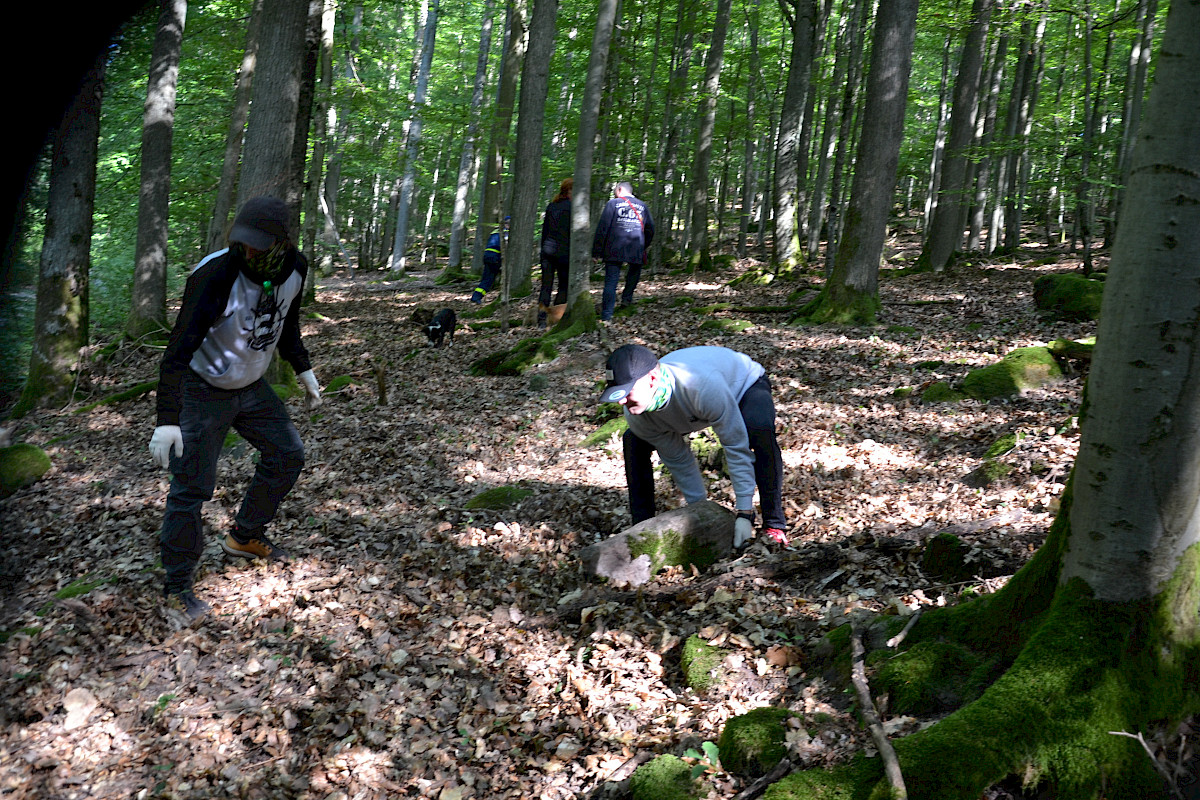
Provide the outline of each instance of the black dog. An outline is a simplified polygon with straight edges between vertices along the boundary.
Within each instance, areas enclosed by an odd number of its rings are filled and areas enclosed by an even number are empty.
[[[456,327],[456,313],[451,309],[445,308],[436,313],[430,322],[424,326],[423,330],[435,348],[441,348],[448,336],[448,344],[453,344],[454,331]]]

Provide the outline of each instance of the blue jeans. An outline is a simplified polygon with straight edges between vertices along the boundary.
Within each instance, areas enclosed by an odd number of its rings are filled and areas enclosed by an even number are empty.
[[[787,529],[782,506],[782,486],[783,462],[775,431],[775,413],[769,380],[765,374],[746,390],[739,402],[739,409],[744,421],[754,462],[755,481],[758,488],[764,528]],[[653,467],[650,461],[654,446],[627,430],[623,437],[623,448],[631,515],[634,524],[656,516]]]
[[[602,297],[601,320],[611,320],[616,306],[616,294],[619,281],[622,262],[611,262],[605,261],[605,279]],[[627,269],[625,285],[622,295],[622,301],[627,304],[633,302],[633,295],[639,280],[642,269],[642,264],[627,264]]]
[[[304,464],[303,443],[284,406],[269,385],[262,379],[238,391],[214,388],[193,372],[187,373],[182,381],[180,423],[183,439],[183,456],[171,456],[172,481],[167,498],[160,540],[161,558],[166,575],[165,588],[168,593],[189,589],[204,546],[201,512],[202,503],[212,498],[216,476],[217,462],[226,434],[231,426],[260,452],[260,459],[235,520],[238,530],[255,531],[272,521],[280,504],[295,483]]]

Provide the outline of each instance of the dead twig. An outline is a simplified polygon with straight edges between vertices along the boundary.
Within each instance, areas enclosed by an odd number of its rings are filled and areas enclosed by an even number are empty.
[[[1156,757],[1141,733],[1133,734],[1123,731],[1109,731],[1110,735],[1122,736],[1134,739],[1141,744],[1156,771],[1164,781],[1170,789],[1173,796],[1179,800],[1184,800],[1184,796],[1169,773]]]
[[[793,765],[789,759],[785,758],[779,762],[765,775],[756,780],[750,785],[734,796],[731,800],[753,800],[763,794],[768,786],[780,780],[792,771]]]
[[[887,640],[886,645],[890,648],[894,648],[902,642],[920,617],[921,612],[917,611],[910,618],[902,630],[895,636]]]
[[[885,766],[885,773],[892,788],[892,797],[898,800],[907,800],[907,794],[898,759],[894,749],[884,730],[872,699],[866,677],[863,646],[860,632],[852,622],[851,635],[852,679],[858,697],[861,714],[868,727]]]

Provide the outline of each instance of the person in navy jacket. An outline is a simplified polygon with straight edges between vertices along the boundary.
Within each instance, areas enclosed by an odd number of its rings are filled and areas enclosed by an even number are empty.
[[[222,549],[231,556],[286,561],[290,555],[264,533],[304,465],[303,443],[282,402],[263,378],[276,351],[293,366],[311,409],[321,403],[320,390],[300,335],[299,310],[308,264],[292,242],[287,205],[275,198],[259,197],[247,201],[236,216],[226,248],[206,256],[188,277],[180,310],[162,360],[157,395],[157,421],[149,447],[155,462],[172,473],[160,539],[167,602],[195,621],[211,609],[193,593],[193,576],[204,547],[201,507],[214,493],[218,457],[230,426],[260,451],[260,458],[230,533],[222,541]]]
[[[605,279],[601,308],[601,321],[611,321],[615,308],[621,265],[628,264],[624,290],[621,297],[622,306],[630,305],[655,231],[652,217],[644,202],[635,197],[630,183],[622,181],[615,184],[612,198],[606,204],[601,214],[594,237],[592,255],[605,263]]]

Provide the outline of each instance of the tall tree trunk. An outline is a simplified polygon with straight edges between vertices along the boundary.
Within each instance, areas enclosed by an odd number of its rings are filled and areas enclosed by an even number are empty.
[[[1139,0],[1137,8],[1137,33],[1131,46],[1125,88],[1122,138],[1118,161],[1119,183],[1114,189],[1112,204],[1114,218],[1113,226],[1114,232],[1119,222],[1125,187],[1129,180],[1129,157],[1139,131],[1143,100],[1148,72],[1155,20],[1157,13],[1157,0]]]
[[[903,131],[918,7],[917,0],[893,0],[880,3],[874,26],[870,71],[867,80],[861,137],[859,142],[845,232],[832,273],[821,295],[801,312],[805,315],[823,321],[873,323],[879,306],[878,273],[896,181],[896,174]]]
[[[482,256],[482,244],[495,232],[501,229],[503,221],[503,192],[504,166],[517,92],[517,80],[523,66],[528,31],[527,0],[510,0],[505,49],[499,80],[497,99],[493,112],[493,121],[484,175],[483,197],[480,211],[479,232],[476,238],[476,250]],[[506,246],[501,236],[501,250]]]
[[[930,231],[920,261],[931,270],[940,272],[946,268],[954,251],[960,247],[963,238],[962,219],[968,154],[974,133],[980,82],[986,39],[995,0],[974,0],[971,17],[972,23],[963,46],[960,64],[955,84],[947,150],[937,204],[930,226]]]
[[[1091,199],[1091,187],[1090,170],[1093,142],[1095,138],[1095,107],[1091,93],[1093,78],[1092,53],[1094,22],[1089,4],[1085,3],[1083,15],[1083,64],[1084,82],[1082,94],[1084,102],[1082,117],[1083,127],[1079,150],[1079,166],[1075,194],[1076,223],[1082,242],[1082,266],[1084,275],[1090,275],[1093,270],[1092,253],[1092,236],[1094,209]]]
[[[1003,220],[1005,249],[1013,252],[1020,244],[1024,204],[1031,161],[1026,152],[1033,121],[1033,111],[1036,104],[1044,69],[1044,37],[1046,17],[1043,13],[1030,38],[1023,33],[1027,48],[1024,58],[1016,120],[1017,124],[1016,140],[1012,144],[1006,157],[1008,164],[1006,171],[1010,176],[1008,189],[1004,197],[1005,207]]]
[[[695,157],[691,179],[692,185],[692,210],[689,252],[689,271],[711,269],[711,255],[708,249],[709,168],[712,156],[713,134],[715,128],[720,75],[723,63],[725,42],[731,11],[731,0],[718,0],[716,17],[706,58],[705,72],[699,105]]]
[[[759,9],[759,0],[752,0],[747,26],[749,33],[749,62],[746,86],[746,115],[742,165],[742,187],[739,226],[736,249],[738,258],[747,258],[747,242],[757,184],[756,163],[756,105],[761,60],[758,47]]]
[[[827,230],[825,261],[825,271],[827,279],[831,275],[836,259],[841,229],[842,197],[846,168],[852,149],[852,138],[861,78],[861,55],[872,4],[869,0],[857,0],[848,29],[849,45],[847,59],[846,81],[842,95],[838,137],[832,171],[826,222]]]
[[[781,112],[775,162],[774,187],[774,264],[776,271],[792,270],[800,264],[799,227],[797,223],[799,182],[798,167],[798,149],[800,145],[801,127],[811,73],[811,62],[813,55],[813,27],[816,14],[816,0],[780,0],[780,6],[789,24],[792,36],[787,81]]]
[[[147,333],[167,330],[166,307],[166,280],[172,144],[180,57],[187,9],[187,0],[160,0],[160,11],[150,68],[144,112],[141,153],[141,176],[138,207],[138,221],[131,308],[125,326],[126,334],[135,339]]]
[[[417,71],[416,86],[413,102],[413,113],[408,132],[403,167],[390,268],[392,274],[403,274],[405,269],[410,210],[413,199],[416,174],[416,167],[423,125],[423,108],[427,101],[428,87],[437,29],[439,5],[438,0],[430,0],[422,30],[419,67]]]
[[[573,182],[571,217],[570,275],[568,299],[569,313],[572,320],[590,326],[595,324],[595,310],[588,293],[592,249],[591,200],[591,181],[595,142],[603,83],[617,11],[618,0],[600,0],[597,8],[595,28],[590,52],[580,116]]]
[[[486,82],[487,67],[494,16],[494,0],[485,0],[484,15],[481,27],[478,55],[467,129],[463,138],[462,152],[458,171],[449,245],[448,262],[443,278],[447,278],[461,271],[462,255],[466,229],[466,223],[476,161],[476,147],[484,87]]]
[[[329,138],[332,103],[333,79],[332,55],[336,6],[333,0],[322,0],[320,35],[320,83],[313,123],[313,137],[312,156],[306,186],[304,205],[305,234],[304,239],[304,252],[310,265],[305,295],[306,303],[315,300],[315,280],[319,269],[329,269],[332,265],[331,255],[335,248],[340,248],[336,227],[331,216],[323,182],[326,150]],[[323,240],[325,245],[319,253],[316,246],[318,239]],[[322,232],[318,234],[318,226]]]
[[[71,101],[53,139],[43,243],[40,260],[31,357],[27,381],[10,415],[20,417],[40,403],[61,404],[70,401],[81,348],[87,344],[89,320],[89,275],[100,117],[106,52],[102,50]]]
[[[651,207],[659,216],[656,220],[656,235],[652,243],[649,258],[652,270],[666,263],[663,254],[674,242],[674,216],[672,210],[679,191],[675,181],[680,135],[679,115],[676,110],[679,98],[686,94],[693,50],[695,17],[690,0],[679,0],[673,56],[676,60],[669,80],[663,105],[662,122],[665,134],[661,139],[657,165],[658,181],[655,186]]]
[[[214,202],[213,214],[208,228],[206,252],[214,252],[224,247],[234,201],[240,159],[248,114],[262,18],[261,8],[263,0],[253,0],[251,8],[241,67],[235,85],[229,124],[226,134],[223,164]]]
[[[299,177],[291,174],[294,164],[292,160],[301,92],[301,81],[309,0],[263,0],[263,18],[271,23],[263,26],[259,50],[258,66],[252,90],[252,103],[245,140],[241,177],[239,182],[238,205],[253,197],[268,195],[287,200],[290,187],[298,184]]]
[[[513,168],[512,224],[507,257],[503,275],[508,297],[515,293],[527,294],[531,287],[531,268],[536,256],[537,243],[541,243],[536,235],[541,187],[544,122],[550,64],[555,42],[558,0],[535,0],[530,25],[528,49],[524,61],[518,104],[518,120]]]
[[[807,258],[814,261],[818,254],[822,231],[822,221],[825,217],[826,191],[834,157],[833,149],[835,132],[839,124],[838,114],[839,106],[832,91],[826,96],[820,143],[817,158],[816,175],[813,182],[813,191],[810,199],[809,218],[807,229]],[[836,48],[831,87],[839,87],[845,79],[847,58],[838,54],[845,45],[848,28],[846,17],[853,12],[853,3],[844,1],[838,34],[835,38]],[[828,17],[827,11],[823,16]]]

